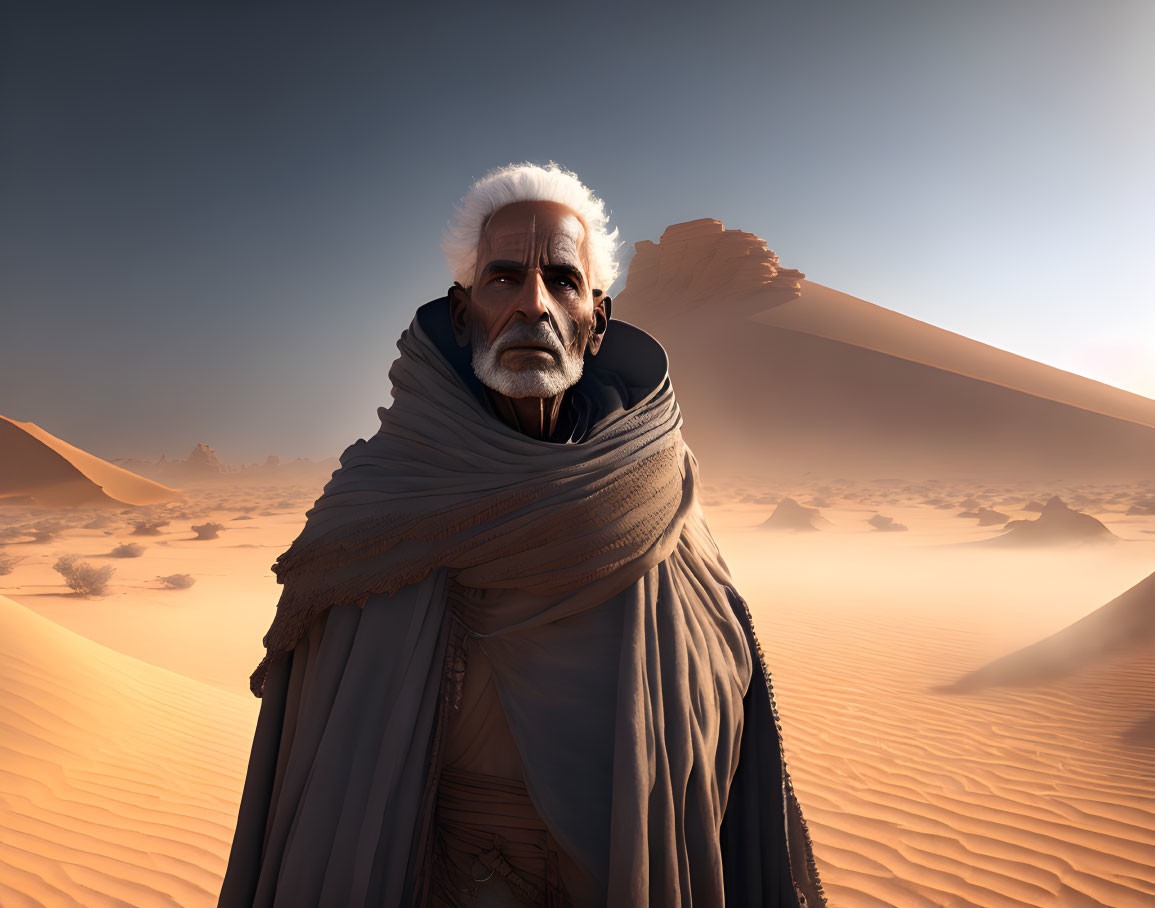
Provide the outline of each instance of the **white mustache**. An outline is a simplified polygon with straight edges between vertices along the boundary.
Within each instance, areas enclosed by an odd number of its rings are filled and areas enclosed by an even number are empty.
[[[550,326],[543,322],[538,322],[531,325],[520,323],[515,324],[506,330],[493,344],[493,352],[498,355],[511,346],[527,344],[540,345],[547,348],[559,357],[565,356],[565,350],[560,340]]]

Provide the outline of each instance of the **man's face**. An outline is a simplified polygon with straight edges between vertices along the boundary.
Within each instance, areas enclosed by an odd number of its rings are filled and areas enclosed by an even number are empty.
[[[531,201],[508,204],[493,214],[481,234],[473,283],[467,300],[458,293],[453,308],[455,328],[472,342],[474,371],[483,383],[508,397],[554,397],[580,379],[586,348],[596,354],[606,323],[604,302],[595,304],[590,283],[585,226],[572,210],[556,202]]]

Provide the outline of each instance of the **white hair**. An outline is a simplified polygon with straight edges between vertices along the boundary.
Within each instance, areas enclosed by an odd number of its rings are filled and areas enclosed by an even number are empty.
[[[527,162],[497,168],[475,182],[456,207],[444,234],[441,246],[455,281],[468,288],[472,285],[481,233],[491,215],[504,206],[519,201],[553,201],[569,207],[583,223],[586,231],[586,243],[592,287],[607,292],[619,274],[616,257],[618,229],[607,232],[608,219],[603,202],[571,172],[551,160],[545,167]]]

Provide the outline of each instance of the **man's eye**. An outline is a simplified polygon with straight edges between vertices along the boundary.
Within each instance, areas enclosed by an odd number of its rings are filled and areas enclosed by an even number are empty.
[[[569,289],[576,290],[578,285],[569,278],[565,277],[559,277],[555,279],[557,283],[561,284]]]

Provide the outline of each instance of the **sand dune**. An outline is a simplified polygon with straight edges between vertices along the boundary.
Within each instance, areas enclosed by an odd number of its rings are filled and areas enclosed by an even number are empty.
[[[1150,518],[1115,515],[1110,522],[1130,543],[1056,550],[958,546],[998,531],[956,518],[958,507],[1009,499],[1017,506],[1046,493],[1037,488],[816,481],[787,490],[831,516],[827,532],[768,533],[758,526],[785,491],[752,484],[729,490],[707,516],[741,592],[750,602],[774,678],[789,764],[814,838],[817,861],[833,906],[1140,906],[1155,900],[1155,651],[1143,646],[1086,665],[1078,674],[1037,685],[945,694],[934,688],[1081,621],[1089,610],[1152,572],[1155,538],[1139,535]],[[105,530],[71,526],[51,543],[20,544],[24,559],[0,588],[52,621],[0,600],[0,905],[211,905],[223,870],[258,702],[244,691],[278,590],[267,565],[296,533],[311,490],[257,488],[191,491],[191,512],[149,542],[143,557],[121,561],[108,596],[88,601],[69,595],[50,565],[59,546],[92,558],[120,539],[131,514]],[[152,577],[187,570],[199,580],[190,591],[159,591]],[[1064,490],[1073,503],[1087,497],[1131,501],[1133,487],[1100,492],[1089,486]],[[211,519],[230,527],[218,540],[194,542],[187,524]],[[880,508],[909,526],[909,532],[876,532],[867,521]],[[182,673],[154,668],[121,652]],[[1120,634],[1130,625],[1107,621]]]
[[[660,243],[638,243],[624,289],[614,300],[614,315],[651,331],[670,352],[671,374],[686,421],[685,434],[708,475],[796,476],[806,473],[864,479],[899,476],[974,477],[1015,479],[1149,477],[1155,457],[1155,401],[1057,370],[809,282],[792,280],[799,273],[782,271],[763,240],[749,233],[724,230],[720,222],[705,219],[667,228]]]
[[[753,321],[835,340],[986,381],[1026,393],[1155,428],[1155,401],[1087,378],[1052,367],[948,331],[811,281],[802,281],[800,297],[754,315]]]
[[[91,507],[103,505],[146,505],[181,499],[181,493],[100,459],[52,435],[31,422],[21,422],[0,416],[0,499],[20,499],[42,507]]]
[[[1113,600],[1065,629],[1029,646],[1010,654],[966,675],[945,689],[959,691],[973,691],[995,686],[1039,684],[1069,675],[1122,653],[1155,646],[1155,573]],[[1148,686],[1155,690],[1155,677],[1148,679]]]
[[[770,551],[760,529],[746,534],[716,533],[754,616],[774,676],[789,767],[815,842],[816,857],[832,906],[1005,906],[1063,908],[1074,906],[1141,907],[1155,902],[1155,741],[1136,724],[1155,714],[1155,648],[1150,645],[1090,667],[1074,678],[1037,687],[990,690],[962,696],[932,690],[982,660],[984,634],[1009,612],[1005,598],[976,598],[1007,554],[952,554],[903,548],[888,557],[883,547],[904,546],[908,534],[878,534],[870,552],[833,546],[838,537],[826,534],[782,535]],[[1051,595],[1023,603],[1014,621],[1038,624],[1055,603]],[[1067,583],[1078,574],[1060,571]],[[926,576],[910,579],[912,567]]]
[[[231,694],[116,653],[62,628],[6,598],[0,597],[0,862],[0,905],[213,906],[230,846],[258,702]]]

